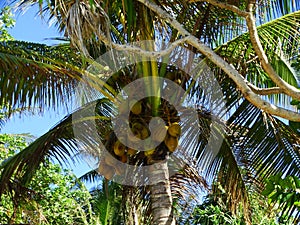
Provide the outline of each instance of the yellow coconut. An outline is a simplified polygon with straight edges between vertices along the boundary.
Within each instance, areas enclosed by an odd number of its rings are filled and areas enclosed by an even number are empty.
[[[127,155],[132,156],[136,154],[137,152],[137,150],[130,148],[128,148],[127,151]]]
[[[133,133],[137,133],[139,134],[139,138],[143,140],[144,139],[145,139],[149,136],[149,132],[148,128],[143,125],[143,124],[137,122],[133,124],[132,127],[132,131]]]
[[[133,114],[137,115],[141,114],[142,110],[142,103],[143,102],[139,101],[137,102],[132,106],[131,111]]]
[[[154,154],[155,150],[156,149],[152,149],[150,150],[144,151],[144,155],[146,156],[150,156]]]
[[[175,137],[169,135],[165,138],[164,142],[167,147],[168,148],[170,152],[174,152],[176,149],[178,145],[178,139],[179,138]]]
[[[142,141],[143,140],[145,139],[150,136],[148,135],[150,134],[148,129],[144,126],[142,130],[140,132]]]
[[[122,155],[120,160],[122,161],[120,162],[127,163],[127,157],[124,153],[124,155]]]
[[[182,79],[175,79],[175,81],[174,82],[178,84],[179,85],[180,85],[182,81],[180,80]]]
[[[118,156],[123,156],[125,153],[125,149],[126,149],[125,145],[124,145],[118,140],[117,140],[114,145],[114,153]]]
[[[180,136],[181,132],[181,127],[176,121],[175,123],[173,123],[169,126],[168,131],[168,132],[171,136],[176,137]]]

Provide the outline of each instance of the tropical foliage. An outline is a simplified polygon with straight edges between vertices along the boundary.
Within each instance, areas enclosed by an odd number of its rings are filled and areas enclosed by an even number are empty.
[[[215,225],[219,224],[230,225],[241,225],[246,224],[244,218],[242,209],[239,210],[238,214],[234,215],[227,209],[226,205],[221,198],[216,198],[212,195],[208,195],[205,200],[203,204],[196,206],[194,211],[189,220],[186,224],[200,224]],[[263,198],[255,192],[250,192],[251,196],[250,198],[252,209],[252,224],[269,225],[274,225],[278,224],[278,219],[276,216],[276,211],[270,208],[268,204],[266,199]],[[286,221],[282,224],[292,224],[291,221]]]
[[[271,177],[267,180],[265,190],[261,193],[268,197],[270,202],[274,205],[278,211],[279,216],[279,221],[282,223],[286,223],[286,220],[290,218],[292,214],[299,214],[300,205],[299,204],[300,197],[299,193],[300,181],[298,177],[294,176],[288,176],[283,178],[282,174],[278,174]]]
[[[70,170],[63,170],[59,165],[46,161],[40,167],[37,171],[34,177],[28,185],[22,189],[15,189],[13,195],[2,195],[1,198],[0,213],[1,223],[7,224],[18,223],[49,224],[97,224],[96,217],[93,217],[92,212],[92,207],[90,202],[92,197],[85,187]],[[7,158],[12,157],[27,146],[24,137],[14,135],[0,134],[0,160],[2,161]],[[13,196],[17,196],[21,193],[27,192],[22,198],[16,198]]]
[[[15,19],[14,21],[12,14],[11,9],[10,7],[5,7],[1,9],[0,16],[0,22],[1,20],[0,27],[0,34],[1,38],[0,41],[4,41],[13,40],[13,38],[9,33],[9,29],[13,27],[15,23]]]
[[[17,42],[3,43],[0,50],[1,79],[1,102],[12,107],[68,107],[79,82],[96,89],[85,93],[80,100],[82,104],[54,127],[16,155],[2,163],[1,186],[0,193],[14,192],[14,188],[28,187],[38,168],[51,157],[65,162],[74,155],[97,160],[98,171],[107,178],[113,178],[125,173],[103,156],[104,145],[113,158],[140,169],[174,156],[183,164],[182,169],[171,177],[153,185],[136,187],[118,186],[121,193],[123,220],[129,224],[165,224],[167,219],[171,225],[175,223],[173,202],[183,211],[181,217],[189,212],[204,213],[186,199],[208,188],[222,200],[221,209],[210,205],[204,210],[225,213],[224,219],[229,220],[243,208],[243,222],[251,224],[251,209],[250,190],[261,191],[269,178],[282,172],[283,177],[299,177],[300,154],[297,127],[300,118],[296,108],[291,108],[290,101],[299,101],[297,71],[291,65],[296,65],[299,52],[300,2],[286,0],[258,1],[218,1],[214,0],[170,1],[125,0],[121,1],[56,1],[16,0],[18,8],[33,3],[39,4],[42,12],[47,12],[70,43],[55,47]],[[138,139],[146,139],[150,134],[148,127],[151,117],[158,116],[162,117],[166,136],[158,147],[145,152],[140,152],[122,145],[114,133],[111,118],[115,117],[118,106],[114,100],[124,87],[140,78],[163,77],[170,79],[186,92],[183,107],[185,111],[196,110],[197,117],[182,118],[182,114],[163,98],[145,98],[130,107],[129,123],[131,130]],[[215,78],[222,94],[220,98],[212,98],[214,90],[200,85],[208,82],[207,73],[195,76],[181,68],[189,68],[191,61],[199,63],[197,69],[205,63]],[[299,216],[295,202],[280,201],[284,214],[292,216],[296,224]],[[120,64],[134,52],[142,61],[114,70],[116,58]],[[96,58],[115,48],[118,54],[109,62],[95,62]],[[142,88],[148,95],[159,92],[160,88],[153,78],[151,86]],[[153,40],[155,44],[124,45],[143,40]],[[221,143],[216,152],[211,147],[210,138]],[[257,22],[257,34],[251,18],[254,5]],[[166,169],[151,172],[157,176],[166,174]],[[74,129],[74,119],[80,125],[80,135]],[[291,120],[292,127],[274,114]],[[224,193],[214,186],[216,181],[225,189]],[[96,124],[96,132],[91,128],[89,120]],[[91,65],[96,66],[96,74],[91,74]],[[104,203],[103,210],[107,213],[108,203]],[[180,49],[188,49],[194,54],[188,54]],[[176,99],[178,92],[174,91],[172,98]],[[93,117],[77,117],[84,115],[91,115],[92,111]],[[115,185],[106,186],[114,191]],[[176,47],[172,49],[171,43],[175,43]],[[225,107],[218,107],[223,101]],[[152,55],[159,54],[155,60]],[[268,191],[272,189],[267,182]],[[150,173],[149,180],[154,179]],[[209,83],[209,87],[217,86]]]

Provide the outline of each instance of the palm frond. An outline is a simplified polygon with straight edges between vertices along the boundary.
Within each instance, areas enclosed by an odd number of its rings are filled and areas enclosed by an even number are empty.
[[[84,174],[80,177],[78,179],[83,182],[95,183],[97,181],[101,180],[101,177],[97,171],[98,170],[92,170],[88,171],[88,172]]]
[[[122,210],[122,197],[123,191],[120,185],[106,180],[103,180],[101,187],[98,187],[98,188],[91,191],[92,201],[93,212],[95,212],[101,222],[101,224],[105,225],[114,224],[120,224],[124,221],[123,214],[119,212],[123,211]]]
[[[4,108],[0,108],[0,130],[1,130],[7,119],[7,117],[6,112],[2,109]]]
[[[281,0],[273,0],[269,1],[263,0],[261,5],[264,5],[264,7],[260,7],[257,9],[257,13],[259,17],[259,22],[262,24],[266,22],[270,21],[282,16],[296,11],[300,9],[300,6],[299,1]]]
[[[290,127],[279,120],[262,112],[247,101],[238,98],[239,105],[236,103],[235,113],[231,116],[227,122],[229,128],[225,134],[222,144],[217,155],[213,154],[208,157],[204,154],[209,148],[207,144],[207,136],[191,133],[191,137],[186,137],[187,143],[182,143],[186,154],[185,159],[189,158],[197,162],[198,168],[206,168],[202,173],[204,178],[211,183],[216,182],[222,186],[227,194],[219,193],[219,189],[212,189],[220,194],[226,203],[228,208],[233,212],[238,209],[240,201],[242,203],[245,217],[250,221],[250,208],[247,191],[252,184],[258,191],[262,191],[266,179],[278,173],[282,172],[287,176],[299,176],[300,164],[299,135],[294,132]],[[199,121],[204,133],[212,135],[212,127],[203,125],[208,123],[207,117],[201,117],[200,113]],[[199,137],[199,141],[193,139],[192,137]]]
[[[228,210],[235,214],[238,210],[240,204],[242,204],[245,220],[250,221],[251,208],[248,195],[247,188],[247,184],[248,180],[244,176],[242,160],[238,153],[232,148],[233,144],[230,136],[223,141],[223,142],[218,155],[216,157],[211,165],[208,170],[208,175],[215,177],[214,181],[213,190],[215,197],[221,197],[226,204]],[[225,191],[225,193],[220,192],[219,187],[220,185]]]
[[[245,101],[234,114],[229,121],[232,125],[232,132],[238,131],[238,134],[236,142],[236,147],[239,153],[243,158],[244,163],[249,175],[258,180],[256,181],[261,181],[271,176],[284,171],[284,175],[292,175],[299,176],[300,160],[300,155],[299,144],[300,140],[298,135],[287,125],[281,121],[269,115],[262,112],[252,105]]]
[[[194,165],[190,165],[186,164],[184,167],[170,178],[170,182],[173,200],[175,204],[174,205],[174,213],[179,215],[176,222],[180,223],[183,221],[187,221],[191,215],[196,204],[200,204],[202,200],[200,196],[205,195],[209,190],[209,184],[207,184],[206,179],[200,175],[198,171],[194,167]]]
[[[90,153],[97,154],[100,152],[95,152],[95,141],[90,136],[91,133],[95,131],[88,122],[88,120],[95,120],[95,117],[84,120],[77,115],[83,115],[88,112],[88,113],[95,112],[99,121],[100,122],[96,122],[98,126],[102,126],[103,130],[109,120],[107,114],[111,107],[106,99],[101,99],[90,103],[79,109],[73,113],[67,116],[54,127],[41,137],[37,139],[26,148],[14,156],[5,160],[0,167],[2,170],[0,179],[1,183],[0,193],[2,193],[8,189],[12,181],[24,186],[30,181],[40,164],[48,158],[56,159],[59,163],[68,163],[70,159],[75,162],[74,156],[82,153],[80,146],[86,145],[86,149],[92,149]],[[74,123],[80,123],[80,127],[76,126],[77,129],[84,129],[86,136],[82,135],[80,131],[74,132]],[[105,134],[101,134],[100,138],[104,138]]]
[[[0,81],[1,90],[0,99],[1,105],[8,105],[12,108],[50,107],[57,108],[60,106],[66,107],[68,105],[63,103],[70,102],[73,91],[78,79],[80,79],[80,68],[82,64],[80,56],[72,52],[71,49],[60,49],[60,47],[52,47],[40,44],[30,43],[18,41],[14,41],[0,44],[0,74],[1,72]]]
[[[295,12],[284,16],[258,27],[258,32],[270,62],[281,78],[298,88],[298,80],[296,72],[291,66],[291,62],[299,53],[299,41],[298,43],[300,20],[300,11]],[[268,76],[262,68],[258,59],[252,47],[248,33],[246,33],[232,40],[217,48],[216,52],[235,67],[246,79],[255,85],[262,88],[271,87],[275,86]],[[289,97],[278,95],[268,96],[271,101],[280,102],[284,105],[288,106],[291,100]]]
[[[295,133],[290,127],[279,120],[261,111],[246,101],[244,101],[233,115],[228,121],[231,125],[233,144],[232,148],[246,184],[251,184],[258,192],[262,191],[267,179],[275,175],[283,173],[286,176],[300,176],[300,141],[299,134]],[[299,219],[299,214],[293,214],[295,209],[291,209],[289,216],[294,216],[296,215],[295,220]]]

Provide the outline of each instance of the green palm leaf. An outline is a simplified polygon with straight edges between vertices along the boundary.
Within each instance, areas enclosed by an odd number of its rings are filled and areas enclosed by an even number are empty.
[[[100,178],[99,174],[96,169],[92,169],[94,170],[91,170],[79,177],[78,179],[83,182],[90,183],[95,183],[97,181],[101,180],[101,176]]]
[[[279,173],[284,172],[286,176],[292,175],[295,176],[299,176],[300,161],[299,140],[299,136],[286,125],[279,120],[269,115],[263,113],[252,105],[245,101],[229,121],[232,122],[232,132],[236,132],[239,134],[234,141],[233,147],[237,159],[240,164],[240,168],[244,169],[244,178],[247,184],[249,182],[253,184],[257,191],[263,190],[264,185],[263,185],[268,178]],[[298,216],[294,218],[298,220]]]
[[[2,184],[0,190],[0,194],[9,189],[10,183],[18,180],[16,183],[22,186],[28,184],[35,172],[41,163],[48,158],[52,158],[57,160],[61,163],[68,163],[70,159],[75,162],[74,156],[82,153],[78,147],[78,136],[77,139],[73,131],[73,127],[74,123],[78,123],[83,124],[81,128],[88,132],[91,127],[79,118],[73,119],[74,114],[84,114],[87,112],[95,111],[95,108],[107,109],[100,111],[97,117],[100,121],[99,126],[105,127],[109,118],[107,113],[111,110],[111,106],[106,99],[101,99],[97,101],[89,103],[84,107],[79,109],[65,118],[59,123],[45,134],[36,140],[23,150],[14,156],[4,161],[0,167],[2,171],[0,179]],[[83,136],[81,138],[80,143],[85,145],[86,149],[92,148],[94,153],[95,142],[91,139],[89,135]],[[85,120],[95,120],[95,117]],[[16,176],[15,181],[11,179]],[[102,139],[104,134],[102,132]]]
[[[240,141],[236,142],[239,146],[239,152],[243,156],[250,175],[259,180],[265,179],[282,171],[284,171],[286,175],[292,175],[299,176],[300,159],[299,142],[299,137],[290,127],[279,120],[269,115],[262,113],[262,112],[246,102],[245,102],[240,106],[241,110],[247,106],[247,110],[242,111],[238,110],[231,118],[230,120],[233,124],[232,130],[238,129],[239,133],[244,135],[239,135]]]
[[[276,64],[282,63],[286,65],[286,70],[290,69],[290,75],[283,74],[282,78],[294,85],[298,85],[295,81],[295,77],[291,76],[296,73],[293,72],[288,64],[290,60],[294,58],[298,54],[299,44],[297,40],[299,33],[298,28],[300,24],[300,11],[298,11],[285,16],[284,16],[258,27],[258,31],[263,45],[270,60],[276,68]],[[252,47],[248,33],[246,33],[232,40],[217,48],[216,52],[229,61],[237,68],[242,75],[250,77],[248,79],[252,81],[256,84],[264,84],[263,80],[256,80],[249,75],[251,72],[256,73],[255,69],[263,73],[260,65]],[[281,75],[280,70],[277,74]]]
[[[281,78],[293,86],[298,87],[298,80],[296,71],[291,66],[292,60],[299,54],[299,45],[298,38],[299,32],[298,28],[300,25],[300,11],[295,12],[284,16],[258,27],[258,32],[270,62],[277,73]],[[261,66],[257,56],[256,56],[252,47],[249,35],[246,33],[218,47],[215,51],[238,70],[248,81],[261,88],[274,87],[275,85],[264,71]],[[283,95],[268,95],[269,100],[284,105],[289,106],[290,104],[291,98]]]
[[[120,224],[123,219],[122,216],[123,217],[122,213],[120,213],[122,207],[122,203],[121,199],[122,195],[122,188],[118,184],[104,180],[103,179],[102,186],[99,188],[95,189],[91,191],[93,206],[93,211],[96,212],[102,225],[116,224]]]
[[[18,41],[14,41],[0,44],[0,74],[0,84],[1,88],[0,93],[0,99],[1,105],[8,105],[13,108],[38,107],[50,107],[67,106],[67,104],[61,104],[69,102],[73,93],[74,87],[76,87],[77,81],[81,76],[79,72],[82,65],[80,56],[72,52],[71,48],[50,47],[45,45]]]

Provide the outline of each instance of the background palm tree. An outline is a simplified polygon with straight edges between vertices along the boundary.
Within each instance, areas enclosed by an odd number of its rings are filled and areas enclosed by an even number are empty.
[[[199,124],[200,130],[180,139],[180,147],[185,150],[181,159],[189,164],[163,184],[167,191],[163,194],[169,195],[168,190],[172,189],[173,197],[178,205],[184,205],[184,199],[200,187],[215,181],[219,182],[229,194],[224,196],[228,208],[234,212],[241,201],[244,206],[245,220],[250,223],[248,212],[250,208],[247,193],[247,187],[250,182],[257,187],[262,187],[266,178],[283,171],[288,175],[299,176],[299,137],[291,128],[280,120],[260,110],[244,99],[231,79],[191,45],[185,46],[194,52],[199,60],[203,60],[209,65],[221,88],[226,104],[226,109],[219,111],[217,115],[213,114],[211,109],[207,107],[199,82],[190,84],[192,78],[175,67],[147,60],[123,69],[106,82],[113,88],[105,90],[108,96],[112,96],[125,86],[139,77],[149,75],[167,77],[177,81],[187,92],[190,106],[200,105],[205,108],[197,108],[198,121],[180,121],[181,129],[186,132],[190,123]],[[6,87],[1,92],[1,99],[3,103],[14,106],[25,106],[29,103],[35,105],[52,107],[57,106],[56,99],[63,99],[69,101],[75,84],[81,80],[81,72],[89,66],[90,59],[95,59],[112,47],[140,40],[158,40],[163,36],[169,43],[182,38],[177,30],[171,27],[165,20],[149,10],[146,6],[138,1],[47,1],[47,4],[37,1],[18,1],[20,7],[33,2],[39,3],[44,11],[49,11],[51,16],[57,18],[57,26],[70,40],[71,46],[78,49],[87,57],[85,62],[67,46],[54,48],[32,44],[12,42],[3,44],[1,62],[4,77],[0,79],[1,86]],[[218,54],[235,68],[248,80],[260,87],[273,87],[274,84],[263,69],[253,49],[243,20],[233,12],[222,9],[203,1],[184,2],[180,1],[159,1],[155,3],[172,15],[192,34],[215,50]],[[257,5],[257,15],[263,25],[258,28],[261,40],[272,65],[282,79],[297,87],[296,75],[289,63],[298,57],[298,41],[300,17],[298,2],[279,0],[270,2],[266,8],[263,3]],[[72,129],[72,113],[47,133],[35,141],[27,148],[14,157],[2,164],[1,193],[10,188],[10,182],[17,182],[21,185],[26,185],[42,161],[51,155],[65,162],[66,157],[78,152],[76,138]],[[159,220],[160,216],[150,204],[156,201],[147,187],[122,187],[127,224],[135,224],[137,220],[150,221],[144,215],[153,216],[153,223],[160,224]],[[115,105],[107,98],[100,98],[77,109],[76,113],[95,109],[98,117],[94,118],[101,129],[99,131],[100,139],[114,155],[113,146],[116,141],[109,118],[114,115]],[[203,158],[207,150],[208,133],[218,132],[210,126],[215,117],[219,118],[218,125],[223,127],[226,131],[219,153],[211,159],[211,163],[207,165]],[[167,150],[160,155],[158,149],[150,158],[143,154],[138,154],[128,158],[134,163],[142,166],[149,163],[148,158],[160,159],[166,156]],[[160,111],[166,114],[170,107],[164,102],[150,99],[141,104],[151,103],[151,112],[143,111],[147,116]],[[89,149],[96,147],[88,132],[80,141]],[[290,100],[279,95],[273,95],[268,99],[286,106]],[[246,1],[227,1],[241,9],[246,9]],[[170,198],[165,198],[169,200],[163,208],[169,209],[172,205]],[[15,77],[11,69],[15,67],[21,76]],[[153,50],[153,46],[141,46],[147,50]],[[141,219],[130,216],[134,214],[139,215]],[[166,218],[174,221],[171,214]],[[183,185],[186,191],[179,191]],[[26,100],[27,95],[33,100]],[[35,78],[41,76],[41,81]],[[13,175],[19,177],[13,180]]]

